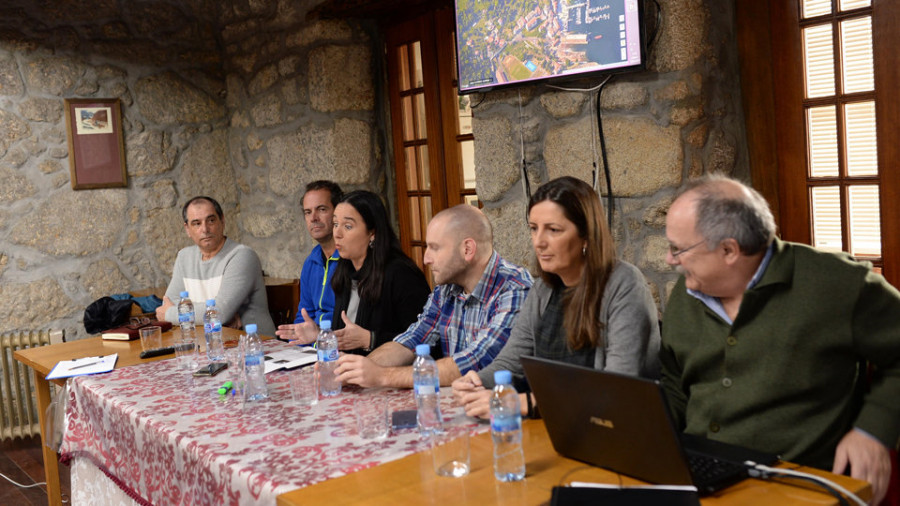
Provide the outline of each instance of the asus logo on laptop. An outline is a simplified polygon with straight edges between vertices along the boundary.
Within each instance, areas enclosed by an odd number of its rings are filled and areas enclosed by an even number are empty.
[[[611,429],[615,428],[614,427],[614,423],[610,420],[604,419],[597,417],[592,416],[590,419],[590,423],[603,427]]]

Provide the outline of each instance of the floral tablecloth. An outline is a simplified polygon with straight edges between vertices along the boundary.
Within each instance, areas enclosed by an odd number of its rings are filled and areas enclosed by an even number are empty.
[[[366,390],[347,386],[339,397],[321,400],[315,407],[298,406],[291,402],[287,373],[281,370],[267,375],[270,399],[259,402],[242,402],[239,396],[221,395],[216,391],[228,377],[228,370],[215,377],[195,377],[176,368],[175,360],[165,360],[118,369],[107,374],[71,378],[66,431],[60,451],[64,459],[85,456],[137,501],[158,504],[274,504],[276,495],[393,460],[427,449],[428,441],[421,440],[415,428],[394,431],[384,440],[364,440],[357,436],[353,403],[362,395],[385,396],[392,410],[415,408],[412,390]],[[459,413],[459,408],[452,407],[449,391],[444,388],[441,402],[445,419]],[[267,352],[286,345],[270,341]]]

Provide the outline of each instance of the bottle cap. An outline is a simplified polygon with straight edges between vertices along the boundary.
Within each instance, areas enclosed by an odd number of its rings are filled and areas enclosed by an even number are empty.
[[[428,356],[430,353],[430,346],[427,344],[418,344],[415,349],[416,355],[421,356]]]
[[[245,331],[249,334],[258,332],[257,331],[257,324],[247,324],[245,327]]]
[[[206,305],[209,306],[216,306],[215,299],[209,299],[206,301]]]
[[[181,291],[180,293],[180,297],[183,298],[187,298],[189,294],[188,291]]]
[[[510,370],[498,370],[500,371],[495,371],[494,376],[494,380],[495,384],[511,384],[512,377]]]
[[[331,320],[321,320],[320,323],[320,329],[325,330],[329,330],[332,328],[332,324]]]

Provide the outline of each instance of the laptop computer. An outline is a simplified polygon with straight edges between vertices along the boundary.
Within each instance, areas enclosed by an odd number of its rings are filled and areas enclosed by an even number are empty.
[[[572,365],[540,358],[525,356],[521,361],[554,448],[561,455],[653,483],[675,485],[695,485],[701,495],[707,495],[746,478],[747,474],[743,462],[749,460],[769,466],[778,460],[777,456],[677,432],[670,416],[663,390],[659,382]],[[698,467],[712,467],[711,477],[704,475],[701,469],[692,470],[690,462],[699,462]]]

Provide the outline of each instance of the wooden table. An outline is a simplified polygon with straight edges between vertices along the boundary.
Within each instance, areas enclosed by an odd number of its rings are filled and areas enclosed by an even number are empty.
[[[276,501],[279,506],[328,503],[360,505],[373,504],[498,504],[548,504],[553,486],[579,481],[629,485],[642,484],[640,481],[560,456],[553,449],[541,420],[527,420],[524,424],[523,445],[526,461],[526,478],[523,482],[499,483],[493,476],[492,444],[489,432],[471,438],[471,471],[468,476],[456,479],[436,476],[433,470],[430,452],[421,452],[408,457],[280,495]],[[820,489],[812,489],[805,485],[785,484],[748,479],[702,501],[703,506],[726,505],[766,506],[805,504],[838,504],[835,499]],[[867,500],[871,497],[871,489],[868,483],[814,469],[787,464],[783,466],[825,476]]]
[[[14,358],[33,370],[37,394],[39,419],[41,426],[42,442],[47,441],[44,433],[46,410],[51,401],[50,390],[50,382],[44,378],[59,361],[118,353],[118,358],[115,368],[117,369],[141,363],[172,358],[172,354],[146,359],[140,359],[141,346],[139,340],[129,341],[102,340],[101,336],[15,351]],[[62,505],[61,499],[57,452],[42,444],[45,478],[47,482],[48,498],[50,506]],[[181,332],[176,327],[163,334],[163,346],[172,345],[175,332]],[[242,331],[223,327],[223,334],[239,336]],[[51,380],[58,385],[65,385],[65,379]],[[203,335],[202,325],[196,328],[197,335]]]

